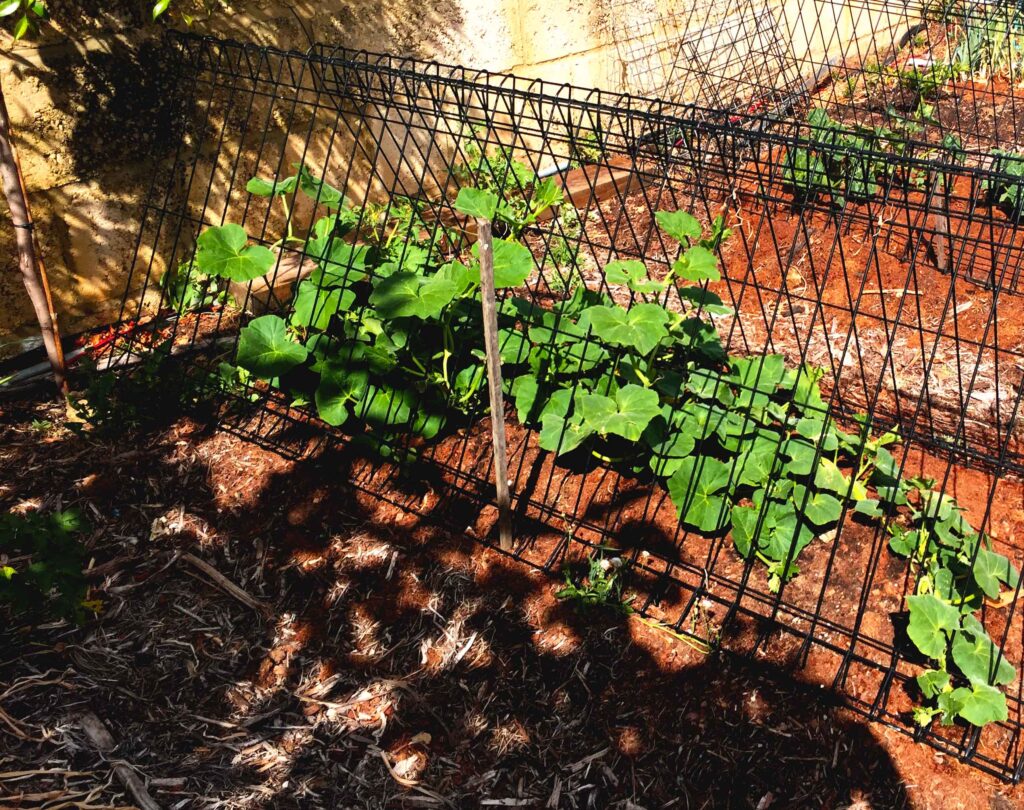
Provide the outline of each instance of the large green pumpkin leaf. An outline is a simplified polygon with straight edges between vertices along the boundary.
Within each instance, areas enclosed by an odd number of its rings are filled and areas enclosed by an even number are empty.
[[[485,189],[480,189],[472,187],[465,187],[460,189],[454,204],[454,208],[461,213],[474,218],[481,218],[492,221],[498,208],[498,197],[492,192]]]
[[[794,503],[789,500],[782,502],[772,500],[767,503],[764,524],[765,528],[758,539],[757,549],[767,558],[783,564],[777,573],[787,579],[797,572],[790,565],[814,537],[814,533],[797,512]],[[783,493],[776,491],[775,495],[781,497]]]
[[[975,581],[985,594],[992,599],[998,599],[1000,591],[1000,583],[1005,583],[1011,587],[1015,587],[1019,577],[1017,570],[1007,557],[980,546],[977,551],[977,555],[972,569],[972,573]]]
[[[945,654],[948,638],[959,628],[960,614],[956,608],[931,594],[909,596],[907,600],[910,611],[908,634],[921,653],[932,659],[941,660]]]
[[[818,526],[822,526],[833,523],[838,520],[842,512],[842,502],[831,494],[817,491],[810,491],[802,485],[794,486],[793,501],[798,511],[802,509],[802,514],[812,523]]]
[[[670,319],[669,313],[662,306],[652,303],[644,303],[633,306],[628,310],[616,305],[589,307],[581,316],[581,326],[588,322],[596,336],[610,344],[634,349],[645,355],[651,352],[668,334],[667,325]]]
[[[408,426],[417,398],[414,392],[402,389],[397,389],[386,386],[368,385],[361,399],[355,403],[354,410],[356,417],[378,426],[401,427]]]
[[[704,456],[692,456],[683,460],[679,467],[668,482],[668,489],[682,521],[704,533],[713,533],[719,531],[729,518],[729,503],[721,491],[729,487],[732,465]]]
[[[602,435],[614,434],[631,441],[638,441],[645,428],[660,412],[659,396],[655,391],[632,384],[621,387],[613,398],[589,393],[580,394],[579,401],[581,413],[586,425]]]
[[[560,455],[568,453],[577,448],[593,434],[593,429],[577,418],[567,419],[562,415],[555,412],[550,412],[543,415],[539,443],[541,448]]]
[[[495,289],[502,289],[520,286],[525,282],[534,268],[533,256],[527,247],[519,242],[502,239],[494,239],[492,243],[493,249],[493,262]],[[474,274],[473,280],[479,284],[480,278],[479,255],[479,244],[474,244],[472,251],[473,256],[477,258],[477,262],[472,269]]]
[[[379,281],[370,296],[370,304],[374,306],[383,318],[390,319],[405,317],[414,317],[425,320],[437,317],[456,295],[456,284],[449,279],[437,275],[425,278],[415,273],[398,272]]]
[[[365,396],[368,386],[369,374],[364,371],[352,371],[336,363],[326,363],[321,370],[321,379],[315,393],[315,403],[320,419],[333,426],[340,426],[349,418],[348,404],[360,400]]]
[[[957,707],[958,716],[975,726],[981,727],[993,722],[1003,722],[1007,720],[1008,713],[1005,695],[996,688],[985,685],[974,685],[972,689],[963,687],[953,690],[951,697],[952,704]]]
[[[236,363],[264,380],[279,377],[305,361],[308,355],[307,349],[293,340],[288,334],[285,322],[277,315],[266,315],[255,319],[240,331]]]
[[[246,189],[249,193],[258,196],[265,197],[290,194],[296,189],[298,178],[296,174],[276,181],[269,181],[257,176],[252,178],[247,182]]]
[[[326,330],[332,317],[339,312],[349,311],[355,300],[355,294],[350,290],[338,288],[320,289],[308,279],[300,283],[295,298],[291,322],[295,325],[322,331]]]
[[[718,268],[718,261],[714,253],[702,246],[696,245],[686,250],[672,265],[673,272],[682,279],[693,282],[710,281],[717,281],[721,278]]]
[[[755,546],[760,509],[753,507],[736,505],[732,507],[731,514],[732,538],[738,552],[745,558],[749,558]]]
[[[701,236],[702,230],[700,223],[692,214],[684,211],[657,211],[654,216],[659,227],[669,236],[685,245],[688,241],[697,239]]]
[[[607,264],[604,269],[606,281],[610,284],[625,285],[632,291],[643,294],[654,294],[662,292],[666,289],[666,284],[650,278],[646,266],[640,260],[617,260]]]
[[[197,250],[195,262],[201,272],[240,283],[250,281],[268,273],[275,264],[276,256],[271,250],[263,246],[255,245],[246,247],[249,238],[244,229],[236,224],[228,224],[223,226],[207,228],[197,239]]]
[[[968,614],[964,619],[964,626],[954,637],[952,648],[953,660],[964,675],[975,685],[1005,685],[1013,682],[1016,677],[1015,669],[992,641],[979,621],[973,616]]]
[[[753,392],[769,395],[773,394],[785,377],[785,358],[781,355],[774,354],[743,358],[730,358],[732,369],[731,377],[741,390],[738,399],[742,397],[744,391]]]

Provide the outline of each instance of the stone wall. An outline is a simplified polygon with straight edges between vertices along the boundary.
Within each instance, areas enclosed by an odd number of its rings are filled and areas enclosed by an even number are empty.
[[[131,0],[49,0],[53,22],[33,41],[14,44],[3,56],[0,76],[9,106],[62,329],[69,334],[110,322],[117,318],[127,270],[135,253],[141,212],[156,158],[173,149],[174,85],[162,67],[158,44],[161,28],[146,21],[144,3]],[[239,0],[207,14],[197,10],[193,31],[302,51],[314,42],[409,55],[574,84],[624,90],[640,94],[665,93],[679,38],[716,22],[728,27],[730,15],[750,14],[723,0],[702,0],[681,17],[668,0],[294,0]],[[891,24],[876,14],[869,20],[827,0],[779,0],[768,3],[799,59],[820,58],[833,44],[879,31]],[[0,357],[30,345],[36,332],[32,313],[18,275],[11,228],[0,228]],[[809,39],[798,19],[819,14],[826,23]],[[163,270],[159,255],[152,264],[155,274]],[[190,0],[179,0],[175,7],[187,7]]]

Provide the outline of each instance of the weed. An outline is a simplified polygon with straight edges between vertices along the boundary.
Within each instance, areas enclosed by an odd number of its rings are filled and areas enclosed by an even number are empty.
[[[84,616],[84,602],[88,589],[83,573],[84,551],[75,536],[86,531],[86,523],[75,509],[48,514],[30,513],[26,515],[0,514],[0,602],[10,606],[14,614],[25,614],[34,619],[47,615],[76,620]]]

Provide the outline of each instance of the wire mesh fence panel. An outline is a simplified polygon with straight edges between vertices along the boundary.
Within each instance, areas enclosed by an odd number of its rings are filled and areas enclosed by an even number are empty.
[[[328,47],[298,54],[175,35],[170,61],[192,103],[180,148],[155,174],[123,317],[129,335],[116,346],[120,363],[163,348],[218,401],[223,425],[289,453],[329,440],[345,447],[353,462],[343,473],[360,487],[485,539],[496,525],[474,218],[493,220],[495,267],[517,555],[555,571],[580,555],[615,554],[625,558],[632,607],[701,642],[806,667],[858,710],[1006,779],[1020,778],[1022,619],[1018,604],[1024,458],[1020,442],[1021,300],[1011,289],[1018,264],[1017,220],[985,196],[992,187],[1015,188],[1009,169],[954,158],[925,138],[909,139],[897,150],[840,126],[721,106],[659,101]],[[758,19],[744,30],[758,49],[778,50],[771,39],[781,24]],[[992,284],[976,283],[982,264]]]

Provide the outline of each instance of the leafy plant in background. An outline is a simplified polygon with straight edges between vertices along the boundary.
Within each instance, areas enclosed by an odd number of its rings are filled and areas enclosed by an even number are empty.
[[[983,185],[990,200],[1003,207],[1012,218],[1019,218],[1024,211],[1024,155],[1012,151],[994,150],[992,154],[993,158],[991,169],[995,176],[986,178]]]
[[[920,133],[925,123],[931,121],[932,108],[922,101],[910,115],[901,115],[890,108],[889,117],[895,123],[890,127],[868,127],[856,124],[842,124],[834,120],[821,108],[812,108],[807,117],[810,132],[806,143],[788,149],[782,162],[782,181],[803,201],[822,196],[839,206],[845,205],[848,200],[866,200],[876,196],[884,185],[900,183],[907,187],[922,188],[926,174],[913,166],[900,176],[897,167],[906,164],[889,158],[911,155],[911,138]],[[919,159],[955,163],[962,162],[963,150],[958,138],[947,135],[939,146],[927,149],[918,148],[916,155]]]
[[[14,613],[36,617],[47,614],[74,620],[82,618],[88,587],[83,574],[84,550],[76,537],[86,530],[86,523],[75,509],[50,513],[0,514],[0,604],[8,604]]]
[[[187,262],[183,262],[176,268],[166,272],[159,278],[159,286],[162,292],[163,305],[179,314],[192,311],[204,310],[216,305],[222,305],[230,301],[230,297],[225,279],[203,273]]]
[[[992,76],[1002,76],[1013,82],[1019,81],[1024,75],[1024,18],[1019,4],[963,4],[949,10],[948,19],[957,23],[961,29],[951,59],[956,73],[976,76],[983,79]]]
[[[12,18],[16,17],[11,33],[15,40],[20,40],[38,27],[39,23],[48,18],[48,8],[45,0],[0,0],[0,19]],[[151,17],[154,21],[165,15],[171,8],[174,0],[155,0],[151,9]],[[182,18],[185,23],[189,25],[194,21],[191,15],[183,13]],[[213,4],[208,1],[207,6],[216,5],[225,6],[224,0],[214,0]]]
[[[17,17],[12,30],[12,34],[15,40],[21,39],[36,27],[37,23],[46,18],[47,10],[44,0],[0,0],[0,19]]]

